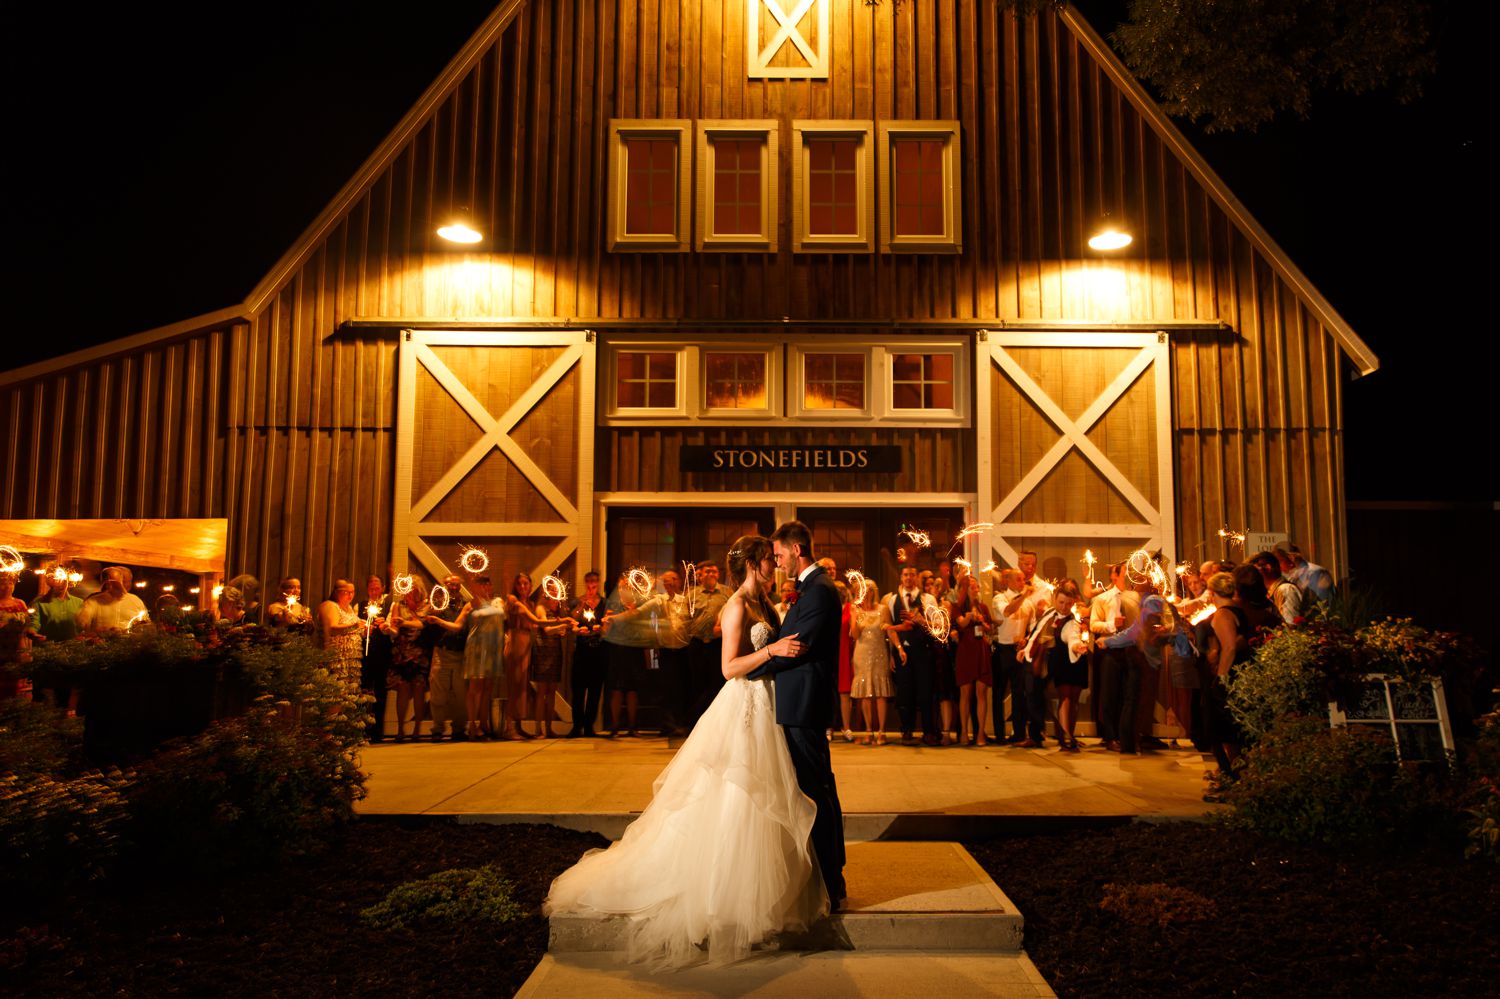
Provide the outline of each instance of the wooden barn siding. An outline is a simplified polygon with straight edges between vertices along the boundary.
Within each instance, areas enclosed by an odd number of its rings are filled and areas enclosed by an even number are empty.
[[[1343,563],[1339,359],[1328,337],[1050,12],[1020,21],[986,3],[835,4],[832,75],[827,81],[750,81],[744,76],[743,2],[556,0],[530,4],[251,322],[4,389],[0,417],[10,470],[2,496],[11,516],[226,515],[231,519],[229,564],[268,579],[296,571],[316,590],[334,576],[381,567],[389,553],[395,343],[333,335],[349,318],[932,319],[1224,319],[1235,336],[1177,343],[1175,354],[1179,534],[1184,554],[1222,526],[1287,527],[1334,568]],[[956,119],[962,123],[963,255],[617,254],[603,252],[607,121],[610,117]],[[1138,222],[1138,250],[1123,260],[1127,302],[1108,309],[1085,290],[1104,268],[1079,252],[1090,218],[1110,204]],[[494,252],[445,253],[431,234],[440,214],[465,205],[488,223]],[[79,413],[60,433],[46,418],[58,403]],[[792,190],[786,156],[780,190]]]

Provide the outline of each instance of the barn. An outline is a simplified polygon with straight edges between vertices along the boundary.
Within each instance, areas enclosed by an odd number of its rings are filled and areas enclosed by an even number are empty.
[[[17,520],[150,518],[225,522],[225,572],[300,576],[311,594],[340,578],[412,568],[433,579],[453,569],[464,546],[486,548],[500,573],[581,573],[720,556],[734,536],[796,516],[812,526],[819,551],[891,588],[901,559],[930,562],[946,552],[1006,564],[1032,549],[1048,576],[1078,575],[1085,548],[1107,561],[1144,546],[1187,561],[1223,554],[1223,530],[1286,533],[1337,574],[1347,566],[1341,415],[1344,380],[1376,370],[1377,358],[1227,188],[1078,12],[1065,4],[1021,15],[978,0],[503,0],[396,128],[241,303],[0,375],[0,418],[6,462],[0,517]],[[929,531],[933,548],[912,549],[905,528]],[[948,547],[966,524],[993,524]]]

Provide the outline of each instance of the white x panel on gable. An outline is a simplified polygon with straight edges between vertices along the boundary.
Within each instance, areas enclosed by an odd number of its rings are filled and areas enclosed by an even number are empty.
[[[751,78],[823,79],[829,76],[830,26],[830,0],[746,0],[747,75]],[[779,66],[772,65],[773,59],[789,45],[807,65]],[[800,25],[811,11],[815,25],[815,44],[803,35]],[[761,45],[762,23],[775,26],[768,43]]]
[[[569,331],[550,333],[467,333],[404,331],[400,346],[397,423],[396,491],[392,554],[398,571],[405,569],[409,552],[436,579],[454,571],[430,546],[426,538],[453,538],[455,543],[474,538],[557,539],[554,547],[529,570],[534,577],[551,571],[576,552],[576,565],[587,566],[592,560],[592,439],[594,387],[594,344],[591,333]],[[497,449],[560,517],[557,521],[524,522],[495,519],[457,522],[426,520],[484,459]],[[574,367],[579,369],[577,484],[575,505],[510,435],[513,430]],[[433,351],[433,346],[495,347],[563,347],[561,354],[498,416],[489,411],[459,373],[453,370]],[[418,369],[425,370],[476,425],[480,435],[420,497],[412,498]]]
[[[1171,435],[1171,391],[1168,347],[1164,335],[1127,333],[1085,334],[1018,332],[988,332],[989,358],[1061,434],[1056,443],[1001,496],[980,496],[980,507],[995,503],[986,519],[994,523],[991,540],[994,550],[1010,565],[1016,565],[1017,549],[1012,540],[1052,537],[1126,539],[1148,538],[1142,546],[1175,556],[1175,505],[1173,501]],[[1088,523],[1060,519],[1037,523],[1008,520],[1075,448],[1141,518],[1142,523]],[[1133,357],[1076,419],[1069,417],[1008,350],[1014,348],[1137,348]],[[1155,412],[1151,413],[1157,472],[1157,503],[1153,503],[1142,490],[1143,483],[1132,481],[1088,434],[1143,376],[1155,378]],[[981,412],[981,480],[988,493],[989,418]],[[989,408],[989,370],[980,366],[981,406]]]

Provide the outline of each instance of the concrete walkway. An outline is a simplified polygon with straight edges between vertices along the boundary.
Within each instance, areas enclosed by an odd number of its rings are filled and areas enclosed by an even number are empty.
[[[1013,824],[1023,829],[1039,820],[1199,818],[1212,809],[1201,800],[1206,759],[1193,750],[1164,750],[1127,758],[1094,745],[1077,754],[1009,747],[866,747],[837,741],[831,748],[849,839],[958,839]],[[536,821],[598,831],[614,839],[651,798],[652,783],[680,743],[659,738],[515,742],[379,744],[364,750],[369,795],[359,808],[363,814],[450,815],[474,821]]]

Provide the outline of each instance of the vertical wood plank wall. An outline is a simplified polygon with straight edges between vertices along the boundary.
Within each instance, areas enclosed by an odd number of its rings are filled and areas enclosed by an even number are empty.
[[[554,0],[528,3],[262,310],[248,321],[0,389],[0,434],[7,460],[0,509],[6,517],[221,516],[230,518],[229,568],[272,580],[287,572],[304,576],[311,592],[336,577],[381,569],[389,556],[395,340],[335,333],[350,318],[491,320],[495,318],[841,320],[1224,320],[1232,332],[1179,338],[1173,347],[1176,468],[1181,553],[1214,546],[1220,525],[1287,530],[1326,565],[1343,566],[1340,380],[1343,364],[1335,342],[1050,11],[1020,20],[982,0],[833,4],[831,77],[823,81],[746,79],[744,0]],[[793,118],[956,118],[962,125],[963,255],[615,254],[603,251],[607,122],[611,118],[778,118],[786,151]],[[1087,226],[1106,207],[1134,221],[1138,241],[1125,257],[1106,264],[1082,249]],[[445,252],[432,233],[442,214],[466,205],[492,235],[482,252]],[[785,152],[779,190],[793,190]]]

